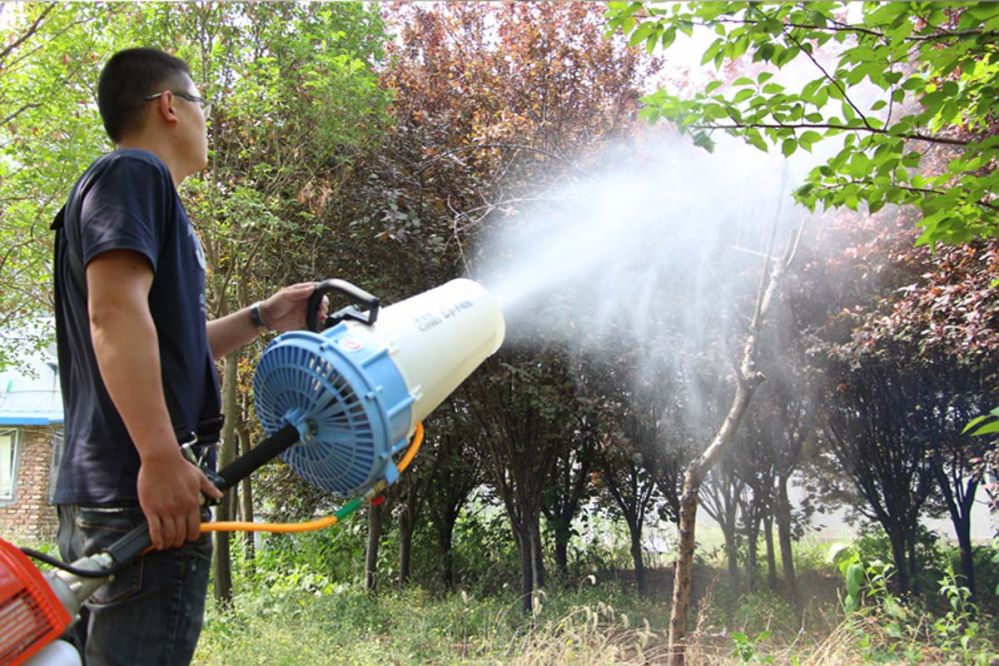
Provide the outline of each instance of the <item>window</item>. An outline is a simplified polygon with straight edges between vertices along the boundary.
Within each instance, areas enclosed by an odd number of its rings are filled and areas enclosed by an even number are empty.
[[[64,448],[64,442],[63,431],[60,427],[53,435],[53,441],[51,465],[50,469],[49,478],[48,497],[50,504],[55,504],[54,499],[59,466]]]
[[[14,499],[14,493],[18,454],[18,430],[0,430],[0,501]]]

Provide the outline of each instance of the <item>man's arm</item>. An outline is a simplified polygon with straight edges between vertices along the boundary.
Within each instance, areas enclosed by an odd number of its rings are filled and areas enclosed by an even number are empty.
[[[278,332],[300,329],[305,327],[307,302],[315,288],[315,283],[309,282],[285,287],[260,303],[260,314],[266,329]],[[252,320],[249,306],[226,316],[208,322],[207,329],[208,341],[214,357],[220,358],[253,340],[259,333]],[[325,297],[320,305],[320,321],[325,319],[327,303]]]
[[[259,332],[251,319],[249,306],[225,316],[207,322],[207,333],[209,345],[214,358],[221,358],[256,338]]]
[[[158,339],[148,303],[153,274],[150,264],[140,253],[124,250],[114,250],[99,255],[88,264],[86,271],[91,337],[102,378],[138,452],[141,463],[137,484],[139,502],[149,524],[151,541],[157,549],[177,547],[198,537],[200,524],[200,491],[216,498],[222,496],[200,470],[183,457],[173,430],[163,394]]]

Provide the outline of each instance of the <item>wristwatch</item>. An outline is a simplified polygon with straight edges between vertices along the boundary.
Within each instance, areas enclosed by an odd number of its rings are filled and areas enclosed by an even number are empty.
[[[251,321],[256,328],[259,335],[263,335],[271,331],[270,329],[264,322],[261,315],[261,302],[258,301],[250,307],[250,315]]]

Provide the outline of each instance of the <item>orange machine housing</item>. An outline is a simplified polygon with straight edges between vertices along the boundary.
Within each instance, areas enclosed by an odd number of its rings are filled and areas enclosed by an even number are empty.
[[[22,663],[47,644],[61,635],[71,622],[71,617],[42,574],[16,546],[0,538],[0,664],[15,666]]]

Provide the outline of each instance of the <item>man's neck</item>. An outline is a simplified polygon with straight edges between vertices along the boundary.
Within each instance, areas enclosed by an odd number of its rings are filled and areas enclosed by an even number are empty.
[[[160,138],[140,135],[122,138],[116,145],[116,149],[139,149],[155,154],[167,166],[175,186],[179,188],[186,175],[180,168],[181,162],[176,157],[169,144]]]

